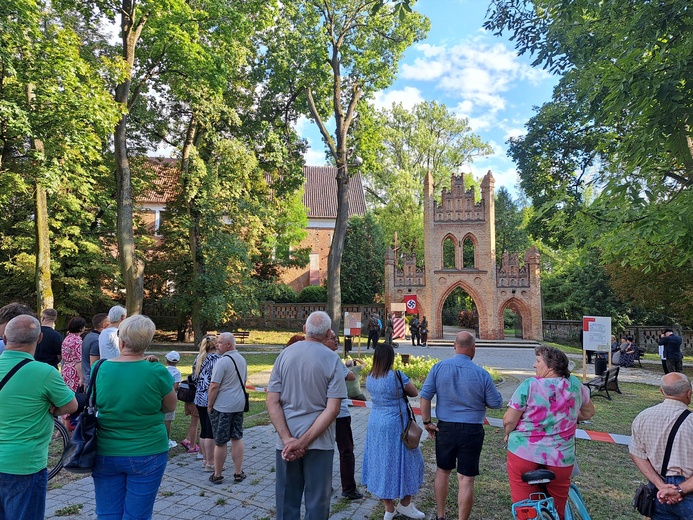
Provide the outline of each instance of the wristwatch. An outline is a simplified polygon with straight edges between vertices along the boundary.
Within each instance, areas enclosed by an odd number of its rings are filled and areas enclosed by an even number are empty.
[[[430,421],[423,421],[423,425],[433,424],[432,423],[432,421],[428,420]]]
[[[682,496],[684,496],[684,492],[681,488],[681,487],[677,485],[676,489],[678,493]]]

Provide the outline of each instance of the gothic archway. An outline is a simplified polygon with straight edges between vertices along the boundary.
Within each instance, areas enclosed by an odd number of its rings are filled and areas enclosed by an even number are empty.
[[[503,331],[503,338],[508,337],[504,332],[510,328],[513,329],[512,337],[521,338],[529,337],[530,331],[525,324],[529,324],[531,319],[529,307],[524,302],[514,297],[505,301],[500,307],[498,319],[499,325],[499,330]],[[511,311],[513,320],[512,327],[508,327],[506,323],[507,311]]]
[[[451,284],[441,295],[434,308],[436,309],[435,318],[438,328],[442,333],[443,320],[442,319],[445,303],[452,294],[459,289],[468,295],[472,299],[474,308],[476,312],[476,321],[477,325],[476,329],[477,337],[481,326],[480,320],[482,320],[485,312],[484,302],[480,294],[469,285],[461,281],[456,282]]]

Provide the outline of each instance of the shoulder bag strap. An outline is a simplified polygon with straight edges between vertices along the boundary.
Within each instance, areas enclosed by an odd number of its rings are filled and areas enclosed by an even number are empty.
[[[660,474],[664,478],[668,469],[668,465],[673,445],[674,439],[679,428],[684,421],[691,412],[690,410],[686,409],[680,415],[674,425],[669,435],[665,451],[662,467]]]
[[[92,370],[90,376],[90,382],[86,392],[87,398],[87,406],[90,412],[92,413],[96,411],[96,381],[98,372],[100,367],[105,360],[100,359],[93,365]]]
[[[4,387],[7,382],[12,378],[17,371],[25,365],[34,360],[26,358],[16,364],[5,376],[0,383],[0,391]]]
[[[244,394],[244,397],[248,395],[245,387],[245,383],[242,379],[236,363],[234,359],[229,355],[230,356],[225,356],[227,357],[233,362],[240,384]]]
[[[400,383],[401,388],[403,393],[403,398],[406,404],[407,409],[409,417],[410,420],[414,420],[414,415],[408,398],[405,392],[403,382],[401,375],[401,374],[400,370],[396,371],[396,376]]]

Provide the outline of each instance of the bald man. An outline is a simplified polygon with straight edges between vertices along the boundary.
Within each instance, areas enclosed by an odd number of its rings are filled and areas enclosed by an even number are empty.
[[[662,377],[660,391],[664,398],[663,402],[642,411],[632,423],[632,434],[629,452],[632,459],[640,471],[658,491],[654,506],[653,518],[665,520],[672,519],[693,519],[693,414],[687,414],[676,434],[667,466],[660,476],[667,441],[674,424],[688,409],[693,391],[689,380],[683,373],[672,372]]]
[[[9,321],[4,330],[5,351],[0,358],[0,381],[5,384],[0,389],[0,447],[0,518],[19,520],[33,520],[44,517],[47,486],[47,470],[48,448],[53,432],[53,416],[75,412],[77,408],[77,401],[57,370],[45,363],[35,362],[33,356],[41,334],[41,325],[35,317],[30,315],[20,315]]]
[[[479,472],[479,461],[484,439],[483,424],[487,408],[499,409],[504,402],[489,373],[471,361],[475,354],[475,337],[465,330],[457,334],[454,346],[456,355],[433,366],[422,388],[420,404],[424,426],[436,443],[436,459],[437,467],[434,484],[437,513],[437,519],[445,519],[445,506],[447,498],[449,478],[453,469],[457,468],[458,484],[458,520],[466,520],[470,517],[474,495],[474,481]],[[438,424],[431,422],[431,399],[437,395],[436,412]]]

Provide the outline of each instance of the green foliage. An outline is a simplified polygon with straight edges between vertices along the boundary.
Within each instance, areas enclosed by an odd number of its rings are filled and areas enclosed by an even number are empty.
[[[459,325],[459,316],[461,311],[475,311],[476,307],[474,301],[470,295],[460,287],[458,287],[449,295],[443,305],[442,319],[444,325]],[[475,324],[468,327],[470,328],[474,328]]]
[[[393,366],[393,370],[399,370],[406,374],[412,381],[417,388],[421,388],[432,367],[441,360],[427,356],[410,356],[408,364],[404,365],[400,354],[396,353]],[[364,367],[361,374],[364,378],[369,374],[372,367],[372,356],[364,357]]]
[[[476,329],[478,326],[478,315],[476,311],[464,310],[460,310],[457,315],[457,321],[456,325],[459,327],[469,329]]]
[[[296,291],[288,285],[284,284],[268,283],[266,288],[263,294],[263,298],[267,300],[273,301],[276,303],[293,303],[297,301],[298,295]]]
[[[315,285],[306,287],[298,294],[297,302],[302,303],[321,303],[327,301],[327,292],[326,287],[322,286]]]
[[[501,187],[496,193],[495,208],[495,228],[496,240],[497,262],[500,266],[503,251],[516,252],[522,254],[530,245],[529,237],[524,226],[524,214],[505,187]]]
[[[382,231],[373,214],[369,212],[363,217],[353,216],[349,221],[349,226],[346,234],[341,271],[342,298],[344,303],[351,304],[369,304],[375,302],[378,297],[382,296],[384,289],[384,258],[386,247]]]
[[[461,166],[473,162],[474,158],[491,153],[491,147],[472,132],[467,120],[456,115],[444,105],[434,101],[417,104],[409,111],[400,104],[393,104],[391,109],[374,112],[370,110],[362,110],[355,134],[358,152],[364,160],[364,176],[366,180],[367,198],[375,208],[376,215],[384,230],[386,240],[392,244],[395,232],[403,252],[417,254],[417,258],[423,260],[423,187],[426,174],[430,172],[433,177],[436,195],[443,186],[449,186],[451,176],[459,171]],[[465,175],[465,184],[468,189],[476,184],[470,175]]]

